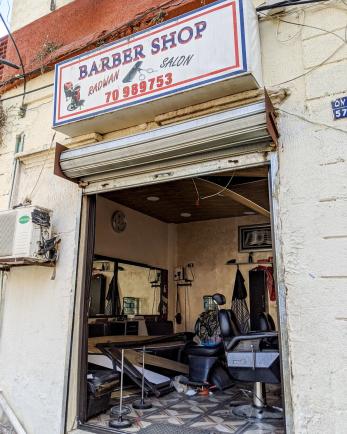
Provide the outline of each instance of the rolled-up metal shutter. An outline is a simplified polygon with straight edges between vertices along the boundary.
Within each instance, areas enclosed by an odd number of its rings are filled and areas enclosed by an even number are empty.
[[[120,171],[132,170],[157,163],[163,168],[163,163],[171,164],[175,161],[184,163],[184,159],[199,161],[202,155],[205,160],[207,155],[230,152],[234,154],[252,152],[264,150],[274,141],[274,136],[269,125],[269,114],[265,100],[256,103],[181,123],[163,127],[112,141],[102,142],[78,149],[65,150],[60,155],[60,169],[67,178],[95,182],[100,178],[110,177]]]

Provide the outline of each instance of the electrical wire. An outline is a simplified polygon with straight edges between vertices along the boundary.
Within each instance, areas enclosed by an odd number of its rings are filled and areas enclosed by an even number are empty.
[[[224,188],[223,187],[220,191],[213,194],[207,196],[201,197],[199,198],[202,200],[210,198],[221,195],[223,192],[227,190],[231,183],[234,177],[234,174],[233,174]]]
[[[23,74],[23,91],[22,106],[24,106],[24,102],[26,93],[26,87],[27,83],[25,74],[25,70],[23,60],[15,40],[4,18],[2,14],[0,12],[0,18],[4,25],[9,36],[13,43],[19,59]]]
[[[39,91],[47,88],[50,87],[54,86],[54,83],[50,83],[50,84],[34,89],[18,94],[9,97],[3,98],[1,98],[1,101],[5,101],[13,99],[18,97],[23,96]]]
[[[201,197],[199,192],[195,181],[193,177],[192,180],[192,181],[196,191],[197,197],[197,199],[196,204],[199,205],[200,201],[200,200],[204,200],[210,198],[221,195],[225,190],[227,190],[232,181],[234,177],[234,173],[229,180],[225,187],[222,188],[219,192],[206,196]],[[198,178],[198,179],[203,180],[202,178]]]
[[[320,63],[311,68],[307,71],[299,75],[292,78],[276,84],[270,86],[278,86],[283,85],[304,77],[319,68],[325,64],[339,51],[346,45],[347,41],[347,24],[345,30],[345,36],[344,38],[335,32],[330,31],[316,26],[312,26],[304,23],[293,22],[283,19],[278,16],[269,16],[265,14],[258,11],[258,13],[264,17],[263,20],[270,20],[275,21],[282,22],[304,28],[308,28],[321,31],[326,34],[331,34],[339,39],[344,42],[339,46],[326,58]],[[282,43],[288,42],[296,37],[299,33],[296,34],[291,38],[286,41],[281,41],[278,37],[278,28],[277,26],[276,35],[278,41]],[[326,4],[327,0],[323,3]],[[305,13],[305,11],[302,12]]]
[[[273,84],[272,83],[271,87],[276,86],[278,86],[292,82],[304,77],[316,70],[327,63],[332,57],[346,45],[346,42],[344,42],[336,48],[331,54],[320,63],[311,68],[307,71],[297,76],[279,83]]]
[[[31,192],[27,198],[30,201],[36,188],[38,184],[42,174],[50,153],[49,152],[52,148],[53,144],[56,134],[56,132],[55,131],[52,137],[50,145],[48,149],[47,155],[42,165],[37,179],[33,187]]]
[[[315,121],[309,119],[304,116],[294,113],[284,110],[285,109],[276,108],[276,111],[279,111],[291,116],[295,117],[299,119],[309,123],[315,125],[323,127],[347,134],[347,131],[336,127],[331,126],[331,125]]]
[[[302,12],[303,16],[303,23],[294,23],[299,26],[299,30],[292,36],[286,40],[281,40],[279,37],[279,31],[280,23],[282,22],[286,22],[286,21],[279,18],[277,20],[276,37],[277,41],[278,41],[281,43],[287,43],[291,41],[301,34],[304,21],[305,21],[305,13],[304,11]]]
[[[46,102],[38,105],[34,107],[28,108],[27,107],[26,112],[34,111],[39,109],[44,106],[50,104],[52,104],[52,100],[50,100]]]
[[[261,21],[268,20],[273,20],[279,17],[286,16],[297,15],[299,11],[306,11],[313,8],[319,9],[319,10],[327,8],[331,8],[333,7],[339,9],[341,8],[340,0],[327,0],[322,2],[319,6],[316,4],[304,6],[299,9],[286,9],[282,11],[271,14],[269,14],[262,12],[258,11],[258,14],[261,15]],[[347,0],[343,0],[345,5],[347,6]],[[342,11],[346,9],[342,7]]]
[[[347,25],[345,28],[345,36],[344,38],[338,34],[332,31],[326,30],[326,29],[315,26],[309,25],[304,23],[293,22],[283,19],[279,17],[271,17],[270,20],[274,21],[277,20],[277,21],[296,26],[308,28],[320,31],[325,33],[326,34],[330,34],[336,37],[342,41],[347,43],[347,35],[346,37],[347,29]],[[267,15],[263,14],[261,14],[265,16],[267,20],[270,19],[266,16]],[[279,42],[283,42],[280,39]],[[293,39],[292,37],[290,40]]]
[[[198,206],[200,202],[200,197],[198,189],[195,181],[193,177],[192,180],[192,181],[196,191],[197,197],[196,205]]]
[[[272,21],[280,19],[280,21],[290,24],[319,30],[328,34],[331,34],[342,39],[340,36],[335,33],[322,28],[317,27],[308,25],[303,23],[295,23],[281,19],[279,18],[282,16],[288,16],[292,15],[298,11],[288,11],[282,12],[275,16],[268,15],[259,11],[258,13],[262,16],[261,21],[269,20],[273,20]],[[50,83],[50,84],[15,95],[9,97],[1,98],[1,101],[5,101],[9,100],[32,93],[54,86],[54,83]],[[1,86],[11,83],[13,80],[23,78],[23,79],[40,70],[34,70],[29,73],[24,73],[19,76],[10,79],[5,82],[1,83]],[[142,18],[146,15],[145,14],[150,12],[152,10],[148,10],[139,18],[137,20]],[[315,6],[308,6],[301,9],[304,11]],[[179,6],[182,2],[172,5],[168,2],[171,7]],[[136,20],[132,20],[125,24],[125,26],[129,26],[132,22]],[[347,0],[341,0],[346,6],[347,6]],[[330,0],[326,0],[323,2],[325,4],[330,2]],[[119,33],[124,26],[117,30]],[[108,33],[110,36],[114,31]],[[284,41],[278,40],[284,43],[289,41]],[[74,51],[71,51],[70,54],[74,54]],[[290,40],[294,39],[295,35],[294,37],[289,39]],[[163,9],[168,8],[164,6]]]
[[[100,45],[100,42],[104,43],[109,38],[116,36],[129,29],[134,29],[148,14],[162,11],[166,10],[170,8],[179,6],[187,0],[182,0],[175,3],[171,0],[169,0],[163,4],[158,7],[153,7],[148,9],[141,14],[138,15],[133,19],[125,23],[121,27],[112,30],[104,34],[91,43],[89,42],[83,46],[79,46],[79,47],[69,51],[69,58],[76,54],[80,54],[84,50],[92,46],[96,46]],[[23,68],[23,75],[13,77],[5,82],[1,83],[0,88],[15,81],[22,78],[24,79],[28,76],[38,73],[42,73],[42,64],[38,69],[32,70],[29,73],[25,73]],[[154,21],[155,17],[152,18],[153,24],[158,24]],[[54,62],[57,63],[57,60]],[[9,35],[10,33],[8,29]]]
[[[288,0],[284,1],[280,1],[276,3],[270,5],[260,6],[255,11],[260,12],[266,10],[270,10],[282,7],[297,6],[303,5],[304,4],[317,3],[321,3],[327,1],[325,0]]]

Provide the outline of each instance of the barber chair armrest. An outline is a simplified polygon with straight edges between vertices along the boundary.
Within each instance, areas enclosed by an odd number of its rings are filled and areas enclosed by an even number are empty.
[[[278,336],[278,332],[261,332],[259,333],[256,332],[245,335],[241,335],[233,337],[227,344],[226,347],[226,351],[231,351],[239,342],[249,340],[261,340],[261,339],[277,337]]]

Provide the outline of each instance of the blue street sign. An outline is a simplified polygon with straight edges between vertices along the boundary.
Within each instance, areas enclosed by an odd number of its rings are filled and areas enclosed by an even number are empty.
[[[347,118],[347,95],[343,97],[339,98],[331,102],[331,103],[335,121],[336,120]]]

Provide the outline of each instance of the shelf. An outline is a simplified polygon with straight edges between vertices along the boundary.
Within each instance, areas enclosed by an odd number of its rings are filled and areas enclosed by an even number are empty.
[[[224,265],[247,265],[254,266],[269,265],[273,266],[273,263],[271,262],[259,262],[261,263],[255,262],[251,263],[247,262],[237,262],[233,263],[227,263]]]

